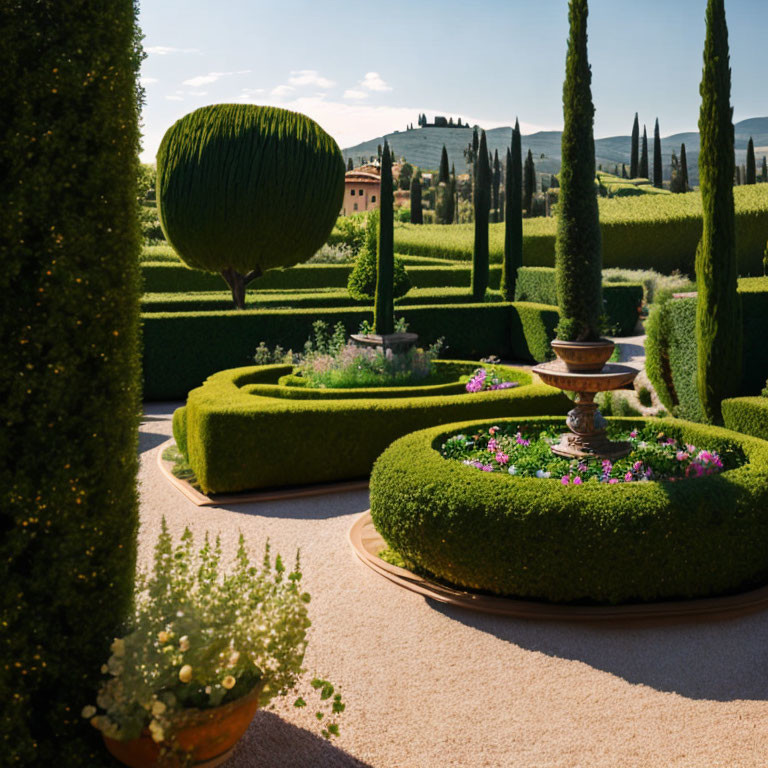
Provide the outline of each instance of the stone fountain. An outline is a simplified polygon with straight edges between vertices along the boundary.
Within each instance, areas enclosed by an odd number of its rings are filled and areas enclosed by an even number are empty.
[[[595,342],[571,342],[555,340],[551,345],[559,359],[532,368],[544,383],[562,390],[575,392],[575,406],[568,414],[566,422],[570,432],[562,434],[560,442],[552,448],[554,453],[567,458],[578,459],[592,457],[613,460],[626,456],[631,450],[630,443],[610,441],[606,435],[606,422],[594,400],[597,393],[624,388],[633,382],[638,373],[636,369],[624,365],[607,363],[614,349],[614,343],[606,339]]]

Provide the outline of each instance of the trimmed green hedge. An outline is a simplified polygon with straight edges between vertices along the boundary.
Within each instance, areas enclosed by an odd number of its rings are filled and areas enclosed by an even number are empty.
[[[696,297],[687,297],[670,300],[654,305],[646,327],[646,371],[662,403],[670,412],[679,417],[699,421],[704,418],[699,401],[696,383],[696,348],[695,329]],[[768,333],[768,278],[741,278],[739,282],[739,294],[741,298],[744,339],[743,368],[739,395],[750,396],[761,391],[768,376],[768,349],[765,344]]]
[[[476,421],[437,427],[407,435],[391,445],[376,462],[370,479],[371,510],[375,526],[389,546],[406,560],[451,584],[495,593],[558,602],[620,603],[710,596],[753,587],[768,580],[768,443],[719,428],[672,420],[616,419],[627,426],[650,422],[677,439],[714,450],[737,446],[749,459],[745,466],[717,475],[672,483],[653,482],[564,486],[554,479],[518,478],[499,473],[484,473],[442,457],[439,448],[449,435],[487,428],[498,421]],[[562,423],[562,419],[504,419],[515,426]]]
[[[566,413],[571,403],[560,391],[534,381],[534,376],[522,370],[498,366],[508,380],[520,381],[520,387],[472,394],[382,398],[376,389],[367,391],[368,396],[351,399],[288,399],[249,394],[248,387],[273,383],[291,372],[291,366],[275,365],[241,368],[219,372],[189,394],[186,406],[174,415],[174,434],[180,447],[186,442],[187,458],[203,491],[216,493],[344,480],[367,476],[376,458],[392,441],[413,430],[471,416],[489,418],[496,414],[533,415],[543,413]],[[468,375],[477,367],[476,362],[450,361],[456,370]]]
[[[213,312],[146,313],[142,315],[144,359],[144,397],[148,400],[179,399],[215,372],[250,363],[261,340],[271,347],[279,345],[287,349],[301,350],[312,333],[312,324],[320,318],[332,326],[339,322],[343,323],[349,332],[356,332],[363,320],[372,320],[371,308],[347,307],[336,309],[236,310]],[[426,346],[443,336],[451,356],[477,360],[493,354],[503,358],[540,362],[550,357],[550,343],[559,315],[554,307],[521,302],[515,303],[430,305],[401,307],[397,312],[420,337],[420,345]]]
[[[138,318],[140,232],[138,214],[138,128],[137,79],[141,56],[133,2],[36,1],[3,3],[0,18],[3,75],[0,81],[0,172],[2,176],[0,243],[0,351],[0,706],[0,760],[4,766],[75,768],[113,765],[99,734],[80,714],[83,705],[94,701],[110,643],[132,611],[138,512],[136,481],[138,417],[140,412]]]
[[[643,285],[639,283],[615,283],[603,283],[603,299],[605,312],[612,334],[622,336],[632,334],[637,324],[639,310],[643,300]],[[521,267],[518,272],[515,293],[515,301],[530,301],[546,304],[557,305],[554,268],[544,267]]]
[[[756,396],[722,400],[722,412],[725,426],[729,429],[763,439],[768,441],[768,397],[762,396]]]

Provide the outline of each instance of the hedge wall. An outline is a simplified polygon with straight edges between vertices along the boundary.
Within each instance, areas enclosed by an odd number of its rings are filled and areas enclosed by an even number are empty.
[[[133,2],[94,3],[83,0],[4,3],[1,15],[3,76],[0,80],[0,166],[2,173],[0,304],[0,579],[0,752],[3,766],[110,766],[99,733],[79,715],[83,706],[93,701],[111,640],[131,608],[138,508],[136,489],[138,415],[140,411],[138,375],[138,260],[140,248],[137,201],[138,141],[136,78],[139,64]]]
[[[646,329],[646,371],[664,407],[677,416],[697,421],[703,420],[696,384],[696,350],[695,329],[696,297],[667,300],[653,307]],[[768,350],[764,344],[768,334],[768,278],[741,278],[739,282],[739,294],[741,298],[744,339],[743,368],[740,395],[753,395],[761,391],[768,376]]]
[[[362,321],[372,319],[371,308],[346,307],[337,309],[309,309],[207,312],[146,313],[142,315],[144,355],[144,397],[148,400],[179,399],[215,372],[248,364],[252,359],[259,342],[300,350],[312,333],[312,324],[320,318],[332,326],[341,321],[350,332],[356,331]],[[492,354],[517,360],[542,361],[550,356],[550,344],[559,315],[554,307],[521,302],[514,304],[480,304],[409,306],[398,309],[397,316],[406,318],[411,330],[420,334],[420,344],[427,345],[441,337],[445,338],[448,353],[455,357],[478,359]]]
[[[599,200],[603,250],[603,266],[642,269],[652,268],[664,274],[677,270],[693,275],[696,249],[701,235],[701,197],[699,191],[674,195],[643,195],[636,197]],[[763,251],[768,230],[768,185],[746,185],[734,189],[736,212],[736,249],[740,275],[761,275]],[[395,244],[397,252],[469,260],[472,252],[472,225],[413,225],[403,224],[395,229]],[[525,266],[554,266],[554,246],[557,218],[524,219],[523,262]],[[490,253],[492,262],[501,263],[503,251],[504,223],[490,224]]]
[[[451,584],[501,594],[558,602],[615,603],[701,597],[754,587],[768,581],[768,443],[723,429],[673,420],[644,420],[611,418],[627,427],[650,422],[670,436],[717,452],[729,447],[744,451],[748,464],[721,474],[678,482],[563,485],[556,479],[517,478],[504,473],[486,473],[443,458],[438,450],[448,436],[488,428],[499,421],[474,421],[415,432],[396,441],[376,460],[370,483],[372,521],[388,545],[406,560]],[[563,419],[504,419],[513,426],[563,423]]]
[[[274,384],[293,368],[278,365],[241,368],[223,371],[209,378],[203,386],[190,392],[186,406],[174,415],[174,433],[180,446],[186,442],[187,458],[204,492],[231,492],[249,489],[328,482],[367,476],[377,456],[394,440],[413,430],[470,416],[488,418],[500,413],[524,415],[567,412],[571,402],[558,390],[535,382],[529,372],[499,366],[505,379],[520,381],[520,387],[481,393],[378,398],[376,390],[361,391],[351,399],[286,399],[248,393],[248,386]],[[473,362],[448,361],[466,375],[477,365]]]
[[[603,298],[605,311],[611,334],[620,336],[631,335],[636,327],[644,291],[642,283],[617,283],[603,283]],[[523,267],[518,272],[515,293],[515,301],[530,301],[539,303],[557,305],[554,268],[544,267]]]
[[[763,439],[768,441],[768,397],[762,396],[735,398],[722,400],[722,412],[726,428]]]

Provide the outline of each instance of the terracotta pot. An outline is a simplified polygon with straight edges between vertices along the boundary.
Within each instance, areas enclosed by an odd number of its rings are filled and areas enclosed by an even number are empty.
[[[190,754],[192,766],[212,768],[228,759],[234,747],[244,734],[257,711],[259,689],[246,696],[219,707],[207,710],[189,709],[179,715],[174,732],[175,742],[180,749]],[[160,765],[176,768],[181,762],[172,758],[160,764],[160,746],[151,737],[146,729],[139,738],[125,741],[117,740],[104,736],[105,747],[118,760],[130,768],[153,768]]]
[[[615,344],[607,339],[602,339],[595,342],[581,342],[554,340],[550,344],[558,357],[565,365],[569,372],[582,373],[596,373],[601,371],[613,352]]]

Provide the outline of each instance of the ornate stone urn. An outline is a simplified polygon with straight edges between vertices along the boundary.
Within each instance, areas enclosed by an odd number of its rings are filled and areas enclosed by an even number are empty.
[[[537,365],[533,370],[545,384],[567,391],[575,392],[575,406],[568,414],[566,422],[570,432],[562,434],[560,443],[552,448],[555,454],[568,458],[598,458],[614,460],[627,455],[631,449],[630,443],[610,441],[606,435],[606,422],[594,400],[596,393],[624,388],[631,384],[638,373],[636,369],[623,365],[606,363],[613,351],[615,344],[605,338],[595,342],[568,342],[556,340],[550,343],[559,360]]]

